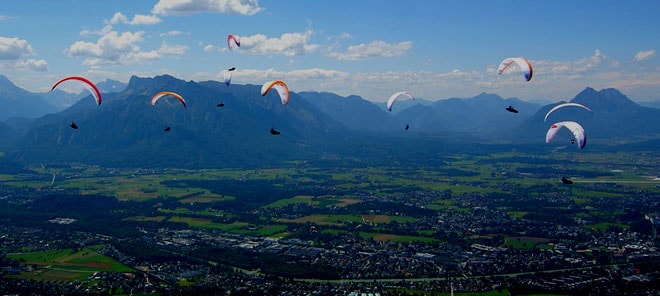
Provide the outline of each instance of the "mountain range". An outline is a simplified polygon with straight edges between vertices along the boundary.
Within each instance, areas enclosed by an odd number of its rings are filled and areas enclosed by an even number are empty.
[[[472,145],[472,150],[507,149],[500,144],[522,142],[548,149],[549,145],[544,143],[544,135],[550,124],[559,120],[576,120],[586,128],[590,140],[603,141],[614,138],[644,140],[657,138],[660,133],[660,109],[639,106],[615,89],[594,90],[588,87],[570,101],[588,105],[594,113],[566,108],[552,114],[547,122],[542,121],[546,112],[556,104],[543,105],[514,98],[505,99],[495,94],[482,93],[472,98],[453,98],[435,101],[420,99],[397,102],[392,113],[380,105],[356,96],[342,97],[332,93],[318,92],[292,92],[289,105],[282,105],[274,93],[261,97],[259,85],[227,85],[217,81],[183,81],[167,74],[151,78],[132,76],[127,85],[111,81],[97,84],[103,91],[103,103],[98,107],[88,93],[60,112],[56,107],[41,111],[41,117],[30,117],[38,113],[2,112],[4,122],[0,122],[0,145],[5,161],[37,163],[78,162],[118,167],[244,167],[271,166],[312,161],[337,165],[367,161],[389,163],[417,161],[428,165],[441,161],[443,153],[464,151],[466,145]],[[28,92],[17,87],[4,77],[0,77],[0,104],[19,101],[25,105],[40,104],[50,106],[41,95]],[[163,97],[152,107],[150,97],[159,91],[171,91],[182,95],[187,101],[186,108],[171,97]],[[511,104],[520,112],[511,114],[503,109]],[[281,131],[281,135],[273,136],[268,132],[271,127]],[[74,130],[68,126],[73,120],[79,128]]]

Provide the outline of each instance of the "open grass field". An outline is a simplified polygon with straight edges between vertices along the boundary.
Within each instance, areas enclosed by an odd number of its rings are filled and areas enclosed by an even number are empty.
[[[92,246],[78,251],[70,249],[53,250],[38,252],[8,254],[7,257],[19,261],[22,265],[37,266],[30,271],[21,273],[19,277],[44,281],[51,280],[71,281],[78,280],[84,280],[96,272],[104,271],[109,272],[133,272],[133,269],[122,264],[109,257],[99,254]]]
[[[388,241],[404,243],[413,242],[434,242],[438,240],[426,237],[418,236],[399,235],[391,234],[376,233],[364,232],[360,232],[360,237],[371,238],[376,241]]]
[[[608,230],[608,228],[612,227],[616,227],[624,229],[628,229],[629,225],[617,223],[611,223],[603,222],[605,223],[590,224],[582,226],[583,228],[588,229],[593,229],[603,231],[603,232]]]
[[[286,231],[287,226],[274,224],[259,225],[251,224],[244,222],[235,222],[227,224],[213,222],[211,219],[187,217],[173,216],[166,220],[171,222],[188,224],[189,227],[194,228],[219,229],[229,233],[242,234],[257,236],[275,236],[278,234]]]
[[[412,222],[416,219],[412,217],[399,216],[377,215],[311,215],[293,219],[289,219],[281,218],[276,221],[286,223],[314,223],[320,225],[332,225],[339,226],[353,223],[360,224],[364,223],[377,224],[389,223],[393,221],[400,223]]]
[[[539,170],[547,174],[554,170],[562,172],[566,171],[574,180],[573,192],[576,197],[620,197],[615,193],[595,191],[589,185],[601,183],[612,183],[660,192],[656,166],[659,159],[654,155],[625,153],[603,153],[595,154],[571,152],[550,154],[545,156],[533,155],[528,156],[518,152],[480,156],[458,155],[447,155],[444,167],[421,169],[417,167],[370,167],[318,169],[314,168],[297,168],[244,169],[183,170],[171,169],[149,172],[137,169],[107,170],[100,167],[79,165],[64,169],[36,167],[31,168],[40,176],[2,176],[2,183],[10,186],[40,188],[49,187],[54,174],[53,188],[76,189],[85,194],[100,194],[114,196],[120,200],[147,200],[160,197],[181,199],[181,203],[208,203],[230,200],[235,197],[212,192],[204,188],[168,186],[162,182],[175,184],[179,181],[196,180],[265,180],[269,181],[284,180],[298,182],[317,182],[322,186],[325,180],[331,180],[336,187],[378,194],[382,188],[412,187],[430,191],[451,191],[452,197],[467,193],[503,193],[502,182],[514,186],[527,186],[549,184],[557,185],[558,178],[539,177],[525,171]],[[304,197],[290,197],[270,204],[266,207],[277,207],[289,204],[309,202],[320,207],[336,205],[340,206],[352,202],[355,198],[348,196],[318,196],[308,200]],[[570,175],[574,171],[589,171],[593,176],[583,177]]]
[[[280,236],[287,231],[287,223],[309,223],[341,227],[361,224],[382,225],[413,222],[416,218],[381,214],[376,211],[354,210],[369,202],[390,201],[410,192],[436,192],[433,198],[413,201],[425,209],[454,214],[465,214],[474,210],[476,204],[467,202],[465,196],[491,193],[518,197],[524,195],[543,198],[551,195],[566,196],[576,207],[564,203],[559,209],[544,204],[544,209],[567,211],[568,207],[580,209],[574,215],[589,221],[610,221],[603,218],[620,216],[623,212],[608,211],[591,205],[599,200],[630,198],[630,193],[642,190],[660,194],[660,181],[657,169],[658,157],[653,154],[625,153],[607,153],[593,154],[569,151],[544,155],[526,155],[518,150],[514,152],[475,156],[469,155],[446,155],[444,165],[432,168],[409,166],[324,167],[316,168],[299,166],[263,169],[220,169],[198,170],[170,169],[151,170],[135,169],[112,169],[80,165],[54,168],[32,167],[35,174],[0,175],[0,184],[4,186],[29,187],[41,190],[49,187],[54,174],[52,188],[76,190],[83,194],[100,194],[114,197],[121,201],[150,202],[159,197],[168,201],[156,205],[158,213],[127,215],[124,220],[148,223],[182,223],[191,228],[217,229],[232,233],[266,236]],[[270,213],[295,205],[311,205],[297,219],[271,218],[264,214],[263,219],[247,222],[233,216],[224,204],[236,203],[243,183],[257,184],[280,195],[260,205],[257,195],[251,202],[261,208],[254,210]],[[503,205],[499,210],[505,211],[510,218],[519,219],[534,213],[534,209]],[[516,248],[530,248],[544,243],[522,238],[508,238],[506,245]],[[604,230],[610,227],[627,227],[626,225],[609,222],[588,224],[584,228]],[[558,179],[566,173],[576,183],[565,187]],[[347,208],[346,214],[332,214],[336,208]],[[380,239],[385,240],[414,238],[396,238],[385,233]],[[421,241],[430,234],[418,232]],[[261,188],[254,187],[250,191],[258,195]],[[296,192],[296,186],[308,191],[302,193]],[[216,221],[239,221],[226,224]],[[225,185],[234,190],[225,192]]]
[[[359,199],[345,198],[340,198],[329,196],[321,196],[317,197],[309,196],[297,196],[285,199],[281,199],[277,201],[264,206],[264,208],[272,208],[283,207],[296,204],[309,204],[321,208],[332,206],[340,207],[358,203],[361,202]]]

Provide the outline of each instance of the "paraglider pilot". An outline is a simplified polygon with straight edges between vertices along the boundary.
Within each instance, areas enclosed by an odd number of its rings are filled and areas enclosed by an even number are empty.
[[[271,134],[274,135],[280,135],[280,132],[276,130],[273,128],[271,128],[270,131]]]
[[[165,132],[169,132],[170,131],[170,127],[168,126],[166,126],[164,130]]]
[[[70,127],[74,129],[78,129],[78,126],[74,123],[76,122],[71,121],[73,122],[70,124]]]

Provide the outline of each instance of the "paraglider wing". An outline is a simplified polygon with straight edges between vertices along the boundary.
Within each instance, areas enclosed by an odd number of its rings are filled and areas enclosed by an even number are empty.
[[[512,107],[512,106],[508,106],[510,107],[504,108],[508,111],[514,113],[518,113],[518,110]]]
[[[53,91],[57,86],[63,82],[70,80],[78,81],[91,93],[97,104],[97,105],[101,105],[102,100],[100,92],[96,86],[89,80],[83,77],[77,76],[70,76],[62,79],[58,81],[52,86],[51,91]]]
[[[233,49],[233,45],[235,45],[238,47],[240,47],[240,38],[237,36],[233,34],[229,34],[227,38],[228,47],[231,51]]]
[[[546,121],[550,114],[555,111],[561,108],[566,107],[572,106],[577,107],[583,108],[583,109],[587,110],[593,114],[592,110],[584,105],[578,103],[566,102],[568,103],[564,103],[557,105],[549,110],[546,114],[544,120],[545,121]]]
[[[512,58],[505,58],[500,64],[497,71],[500,75],[508,68],[513,64],[517,65],[523,73],[526,81],[531,81],[533,74],[533,70],[532,65],[527,59],[520,57],[516,57]]]
[[[76,122],[72,122],[70,125],[70,127],[74,129],[78,129],[78,126],[74,123]]]
[[[546,134],[546,143],[550,143],[557,133],[563,126],[570,130],[573,134],[578,144],[579,149],[583,149],[585,147],[587,140],[586,133],[581,125],[575,122],[571,121],[564,121],[553,124],[549,129]]]
[[[573,184],[573,180],[572,182],[569,178],[568,180],[564,175],[561,180],[563,184]]]
[[[284,82],[279,80],[274,80],[276,81],[271,81],[263,84],[261,90],[261,95],[264,96],[268,93],[271,88],[274,88],[278,93],[280,97],[282,105],[283,104],[284,105],[288,104],[290,95],[288,87]]]
[[[398,98],[399,97],[404,95],[409,97],[414,100],[414,97],[410,94],[408,92],[402,91],[403,92],[398,92],[391,95],[387,102],[387,108],[390,112],[392,109],[393,104]]]
[[[156,94],[151,98],[151,104],[152,106],[155,105],[156,101],[157,101],[161,98],[168,95],[173,97],[180,101],[184,107],[185,109],[186,107],[186,102],[183,97],[176,93],[167,91],[163,91]]]

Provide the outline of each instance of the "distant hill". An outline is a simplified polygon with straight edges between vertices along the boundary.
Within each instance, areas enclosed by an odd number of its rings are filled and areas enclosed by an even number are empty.
[[[402,126],[392,115],[385,112],[373,103],[358,96],[341,97],[332,93],[306,92],[302,92],[297,94],[303,98],[323,112],[347,127],[354,130],[372,131],[387,132],[401,127]]]
[[[426,99],[420,98],[410,99],[404,96],[397,99],[394,106],[390,112],[395,115],[402,111],[414,106],[419,105],[427,106],[433,104],[435,101],[424,100]],[[384,111],[388,111],[386,102],[381,102],[376,105]]]
[[[119,81],[110,79],[106,79],[105,81],[102,81],[95,84],[101,93],[115,93],[123,91],[127,86],[127,84]]]
[[[293,159],[304,160],[309,153],[316,153],[324,146],[333,146],[324,138],[335,139],[344,127],[293,93],[290,104],[284,107],[274,96],[261,97],[258,85],[233,85],[229,88],[218,82],[186,82],[167,75],[152,78],[132,77],[127,88],[123,92],[105,95],[102,106],[96,106],[92,100],[81,100],[65,111],[38,119],[17,145],[15,157],[25,161],[70,161],[83,158],[88,163],[121,166],[177,166],[190,167],[213,166],[241,166],[283,162]],[[153,107],[149,102],[152,95],[163,90],[179,93],[188,101],[187,109],[173,98],[163,98]],[[281,136],[272,136],[267,132],[273,126],[282,132]],[[75,121],[80,129],[74,130],[69,127],[70,121]],[[163,132],[165,126],[171,126],[171,132]],[[221,100],[225,107],[215,107]]]
[[[17,117],[34,118],[42,116],[49,113],[53,113],[57,111],[56,107],[50,104],[39,95],[27,91],[17,86],[4,76],[0,74],[0,121],[13,117]]]
[[[440,134],[449,132],[456,133],[467,133],[472,136],[491,137],[499,137],[521,123],[530,115],[539,109],[540,105],[513,98],[505,99],[495,94],[483,93],[471,98],[451,98],[434,102],[428,106],[418,105],[400,112],[397,117],[400,121],[411,124],[414,130],[434,134]],[[510,113],[504,109],[510,105],[517,109],[519,113]]]
[[[561,102],[545,106],[513,130],[512,134],[523,139],[533,138],[545,142],[545,133],[552,123],[565,120],[576,121],[584,127],[588,137],[588,141],[597,141],[622,139],[626,138],[630,139],[650,137],[657,137],[660,133],[660,109],[643,107],[634,102],[617,90],[611,88],[598,91],[592,88],[587,87],[573,98],[570,102],[580,103],[590,108],[594,114],[580,108],[565,108],[555,111],[549,116],[548,121],[544,123],[544,116],[550,109]],[[563,138],[570,139],[570,133],[565,131]]]
[[[572,100],[592,107],[593,114],[574,108],[565,108],[553,114],[548,122],[543,122],[543,116],[555,104],[543,106],[514,98],[504,99],[497,95],[484,93],[472,98],[452,98],[425,104],[414,104],[396,113],[383,110],[379,105],[355,96],[342,97],[331,93],[307,92],[291,93],[290,103],[284,107],[274,92],[261,97],[259,85],[227,85],[217,81],[184,81],[169,75],[161,75],[153,78],[133,77],[120,92],[103,92],[103,105],[97,106],[92,99],[77,100],[73,105],[59,112],[51,113],[32,119],[15,117],[0,123],[1,150],[6,161],[36,163],[79,162],[118,167],[264,167],[314,162],[342,166],[364,163],[442,165],[445,153],[462,153],[468,146],[471,153],[487,153],[495,151],[510,151],[513,142],[527,151],[553,149],[544,143],[544,135],[551,121],[574,120],[584,125],[591,144],[594,139],[633,139],[644,143],[644,148],[658,142],[660,110],[639,106],[614,89],[596,91],[588,87]],[[153,106],[149,103],[151,96],[160,91],[177,92],[187,100],[187,108],[171,97],[164,97]],[[281,131],[281,135],[273,136],[268,132],[271,127]],[[506,112],[505,108],[511,104],[519,113]],[[68,126],[74,121],[79,128],[74,130]],[[172,129],[168,132],[163,131],[166,126]]]

